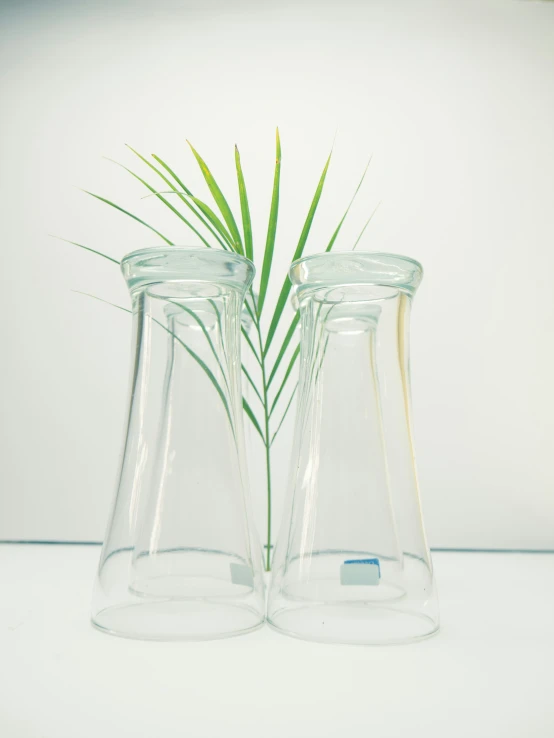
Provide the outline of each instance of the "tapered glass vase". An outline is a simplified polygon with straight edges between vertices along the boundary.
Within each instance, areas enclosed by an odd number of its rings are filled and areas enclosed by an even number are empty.
[[[245,465],[242,414],[240,342],[240,318],[245,295],[255,272],[251,262],[240,256],[217,250],[165,247],[133,252],[122,260],[122,270],[132,297],[134,332],[130,406],[117,494],[100,561],[93,599],[92,621],[99,629],[122,636],[157,640],[218,638],[248,632],[263,624],[264,598],[261,549],[252,526]]]
[[[422,278],[422,267],[412,259],[379,253],[318,254],[293,263],[290,273],[301,314],[300,379],[289,495],[273,561],[273,577],[268,606],[268,623],[284,633],[306,639],[346,643],[381,644],[411,641],[430,635],[438,629],[438,612],[432,565],[424,531],[416,473],[410,415],[410,385],[408,347],[409,315],[412,298]]]

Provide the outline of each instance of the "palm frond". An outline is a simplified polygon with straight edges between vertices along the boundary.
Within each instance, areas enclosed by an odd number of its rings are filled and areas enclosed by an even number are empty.
[[[298,390],[298,381],[294,386],[281,415],[279,409],[288,391],[301,348],[294,340],[300,317],[299,311],[292,318],[285,334],[270,367],[269,353],[281,322],[291,289],[291,282],[285,278],[272,312],[267,331],[263,331],[260,318],[267,299],[273,271],[281,189],[281,145],[279,131],[276,128],[275,161],[270,207],[263,255],[259,253],[261,264],[258,297],[251,287],[244,305],[256,333],[256,347],[245,325],[241,325],[241,334],[260,368],[258,382],[242,363],[241,371],[260,404],[256,408],[259,419],[247,400],[243,397],[243,410],[263,443],[267,478],[267,569],[270,563],[272,528],[271,446],[280,432]],[[254,241],[249,199],[239,151],[235,145],[235,165],[241,214],[237,219],[222,191],[204,160],[189,142],[189,146],[213,199],[210,204],[197,197],[169,165],[158,155],[152,154],[152,162],[129,145],[130,151],[167,186],[168,190],[157,189],[146,179],[125,166],[116,162],[148,190],[148,197],[154,196],[198,237],[205,247],[217,246],[244,255],[253,261],[255,256]],[[194,311],[178,303],[174,303],[190,315],[198,324],[215,359],[215,374],[202,358],[160,321],[152,318],[184,348],[204,372],[222,400],[233,434],[235,430],[228,394],[230,389],[225,369],[228,360],[223,342],[216,348],[207,328]],[[321,198],[333,153],[332,148],[318,180],[292,259],[297,260],[303,255]],[[371,163],[370,159],[344,212],[331,236],[325,251],[332,250],[362,186]],[[327,340],[319,343],[317,350],[310,360],[310,375],[305,379],[310,386],[319,379],[327,347]],[[88,194],[121,212],[149,229],[171,247],[173,242],[150,224],[113,202],[94,193],[84,190]],[[79,243],[60,239],[118,264],[118,260],[102,252]],[[274,384],[287,357],[288,363],[277,390],[273,395]],[[355,250],[377,209],[377,205],[353,245]],[[82,293],[128,313],[132,311],[86,293]],[[216,303],[212,301],[220,331],[223,337],[221,317]],[[164,195],[175,195],[179,200],[169,201]],[[273,434],[272,428],[280,413],[280,419]],[[321,304],[315,318],[318,323]],[[302,418],[304,412],[301,406],[298,411]],[[218,352],[221,347],[223,363]]]

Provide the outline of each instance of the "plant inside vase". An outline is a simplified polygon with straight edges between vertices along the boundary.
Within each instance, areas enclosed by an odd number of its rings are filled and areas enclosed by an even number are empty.
[[[291,287],[287,274],[276,275],[272,269],[278,221],[281,175],[281,142],[277,129],[274,177],[264,250],[255,247],[247,190],[239,152],[235,146],[235,165],[241,216],[235,217],[229,203],[202,157],[189,143],[191,151],[205,181],[212,199],[211,205],[196,197],[166,162],[154,153],[150,160],[129,146],[132,151],[165,186],[157,187],[127,167],[123,168],[180,219],[186,228],[194,233],[204,247],[231,251],[249,258],[257,265],[258,281],[255,289],[250,290],[245,306],[251,321],[250,329],[243,325],[242,332],[244,340],[255,361],[256,371],[251,373],[243,363],[242,369],[245,380],[252,389],[256,399],[252,404],[243,398],[244,413],[260,438],[263,448],[266,482],[267,512],[265,539],[265,568],[270,571],[272,544],[272,493],[271,450],[290,408],[296,392],[293,371],[299,355],[299,345],[295,335],[299,320],[298,311],[292,318],[276,349],[273,343],[282,332],[278,330],[282,322]],[[326,160],[291,260],[299,259],[303,254],[323,190],[333,152]],[[115,209],[152,231],[168,246],[175,245],[164,234],[141,218],[100,195],[84,190],[87,194]],[[368,164],[343,215],[328,242],[325,251],[331,251],[367,173]],[[283,284],[274,305],[266,303],[270,280],[280,279]],[[119,264],[114,257],[80,243],[67,242]],[[365,223],[352,248],[356,247],[375,212],[375,208]],[[261,319],[269,310],[269,318]]]

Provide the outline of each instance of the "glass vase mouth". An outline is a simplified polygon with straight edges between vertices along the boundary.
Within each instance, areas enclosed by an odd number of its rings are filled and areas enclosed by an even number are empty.
[[[289,277],[298,296],[314,289],[344,285],[369,285],[393,287],[400,291],[413,295],[421,282],[423,275],[423,266],[413,258],[384,252],[342,252],[340,253],[321,253],[304,257],[292,263],[289,272]]]
[[[197,282],[222,284],[244,291],[251,285],[255,275],[255,267],[252,261],[243,256],[233,252],[196,246],[172,246],[166,245],[140,249],[129,253],[121,259],[121,270],[131,292],[161,282]]]

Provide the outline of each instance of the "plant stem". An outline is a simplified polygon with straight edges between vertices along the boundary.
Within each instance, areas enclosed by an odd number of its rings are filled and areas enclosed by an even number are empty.
[[[267,543],[266,566],[266,571],[270,572],[271,568],[271,526],[272,522],[271,509],[271,472],[270,449],[269,444],[266,444],[266,463],[267,485],[267,502],[268,506],[267,515]],[[266,414],[266,433],[269,432],[267,412]]]
[[[264,420],[264,438],[266,471],[267,493],[267,507],[266,558],[266,571],[270,571],[271,567],[271,551],[272,519],[271,510],[272,498],[270,437],[269,420],[269,409],[268,386],[266,367],[266,359],[260,325],[260,317],[257,302],[252,290],[251,293],[254,305],[254,312],[256,317],[254,321],[258,338],[260,357],[261,358],[260,365],[262,377],[262,392]]]

